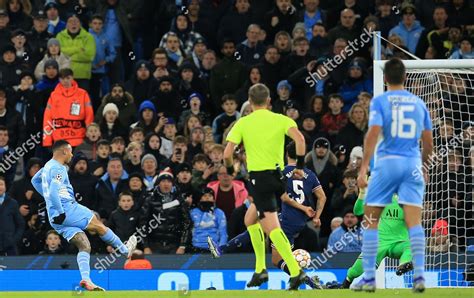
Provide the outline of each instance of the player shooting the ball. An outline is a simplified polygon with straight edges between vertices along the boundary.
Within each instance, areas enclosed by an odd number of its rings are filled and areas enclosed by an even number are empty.
[[[103,224],[100,220],[96,218],[91,210],[84,206],[76,202],[73,188],[68,177],[66,165],[70,162],[73,156],[71,146],[67,141],[59,140],[52,145],[53,158],[46,163],[44,167],[35,174],[31,181],[33,186],[45,199],[47,212],[50,224],[59,234],[78,248],[77,261],[82,279],[80,283],[81,287],[89,291],[105,291],[102,287],[96,285],[91,281],[90,274],[90,258],[91,246],[84,230],[98,234],[102,240],[129,258],[136,247],[137,243],[137,238],[133,234],[125,245],[114,232]]]

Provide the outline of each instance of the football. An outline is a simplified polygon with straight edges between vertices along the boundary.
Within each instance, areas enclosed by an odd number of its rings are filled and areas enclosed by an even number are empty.
[[[303,249],[298,249],[292,252],[296,260],[301,268],[304,269],[309,267],[311,262],[311,258],[310,253]]]

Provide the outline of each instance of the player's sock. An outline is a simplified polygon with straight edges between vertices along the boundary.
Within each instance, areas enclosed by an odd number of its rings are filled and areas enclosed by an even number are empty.
[[[423,229],[421,225],[417,225],[409,228],[409,234],[411,246],[411,249],[413,257],[414,277],[415,278],[424,276],[425,256],[425,235]]]
[[[269,236],[272,242],[280,255],[286,263],[288,267],[291,277],[295,277],[298,276],[301,269],[300,268],[292,253],[291,246],[286,236],[281,228],[276,228],[270,232]]]
[[[80,251],[77,255],[77,261],[81,276],[82,280],[90,281],[90,255],[89,253],[84,251]]]
[[[365,279],[371,279],[375,278],[376,257],[377,253],[378,243],[378,229],[368,229],[364,231],[363,235],[362,250],[363,260],[362,265],[363,263],[363,269],[365,273]]]
[[[363,270],[362,263],[362,259],[357,259],[356,261],[348,270],[346,279],[350,282],[351,282],[356,278],[362,275],[364,271]]]
[[[128,254],[128,250],[124,243],[120,240],[120,239],[111,229],[107,229],[107,233],[102,236],[100,236],[101,239],[108,244],[110,244],[113,248],[118,249],[121,254]]]
[[[259,273],[266,269],[265,258],[265,240],[263,231],[261,227],[260,223],[256,223],[247,227],[255,254],[256,260],[256,265],[255,272]]]
[[[289,275],[290,275],[290,272],[286,263],[283,259],[279,261],[277,267],[278,265],[278,269],[279,268],[285,272]]]
[[[233,251],[238,248],[243,247],[247,245],[251,242],[250,236],[248,231],[246,231],[229,240],[226,244],[220,246],[219,248],[222,253],[225,253]]]

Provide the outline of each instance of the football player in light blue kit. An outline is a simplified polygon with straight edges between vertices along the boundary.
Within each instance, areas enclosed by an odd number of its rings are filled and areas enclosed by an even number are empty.
[[[372,100],[370,106],[369,129],[366,136],[364,146],[364,155],[358,179],[358,185],[361,189],[367,186],[367,176],[369,161],[374,153],[379,134],[383,137],[377,148],[375,165],[367,192],[364,213],[369,228],[364,231],[362,248],[364,277],[353,290],[375,292],[375,267],[378,244],[378,220],[384,207],[389,204],[394,193],[398,193],[399,199],[398,203],[403,206],[406,224],[409,231],[409,235],[413,257],[414,272],[413,287],[413,292],[423,292],[425,288],[424,283],[424,264],[425,238],[424,231],[421,225],[421,215],[427,173],[421,173],[422,166],[429,158],[432,152],[433,145],[432,134],[432,123],[425,103],[418,97],[404,89],[405,73],[405,67],[402,61],[396,57],[385,63],[384,74],[384,79],[388,86],[388,91]],[[421,137],[423,151],[420,155],[419,141]]]
[[[51,226],[61,235],[78,248],[77,260],[82,279],[79,285],[88,291],[104,291],[104,289],[94,284],[90,278],[90,253],[91,249],[89,241],[83,230],[85,230],[99,234],[102,240],[113,247],[121,253],[130,257],[137,244],[137,240],[136,236],[132,235],[125,245],[116,235],[99,220],[94,216],[93,212],[86,207],[77,203],[74,196],[74,192],[69,180],[67,173],[66,165],[71,161],[73,155],[71,146],[67,141],[59,140],[52,145],[53,158],[45,164],[45,165],[32,179],[32,183],[34,187],[45,199],[48,216]]]

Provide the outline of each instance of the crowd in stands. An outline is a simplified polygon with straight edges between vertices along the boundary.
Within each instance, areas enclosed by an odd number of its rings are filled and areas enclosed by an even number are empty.
[[[105,0],[0,0],[0,255],[73,253],[72,248],[49,226],[44,200],[33,188],[30,179],[51,157],[51,146],[56,140],[65,139],[74,147],[74,157],[68,169],[77,202],[88,207],[124,241],[135,232],[141,237],[139,248],[145,253],[181,254],[207,251],[207,235],[220,245],[245,230],[243,218],[250,202],[244,147],[237,151],[234,166],[236,175],[229,175],[223,165],[225,139],[234,122],[252,112],[247,99],[248,88],[262,82],[271,89],[271,109],[295,120],[305,137],[307,147],[306,166],[317,174],[327,198],[319,229],[310,222],[295,243],[295,247],[319,252],[350,232],[355,240],[342,250],[353,252],[361,250],[361,220],[351,211],[359,193],[356,183],[373,91],[371,35],[363,32],[379,31],[388,42],[383,42],[382,59],[397,57],[410,60],[410,53],[424,59],[474,59],[474,1],[465,0],[405,1],[379,0],[192,0],[185,1]],[[430,232],[444,237],[432,243],[436,251],[446,250],[447,234],[464,234],[456,240],[456,249],[465,249],[469,237],[473,237],[472,188],[474,111],[472,77],[447,78],[442,91],[429,105],[435,124],[435,140],[438,146],[464,131],[468,137],[448,155],[435,172],[447,177],[439,179],[454,183],[452,193],[437,193],[426,210]],[[94,254],[112,252],[97,236],[88,234]],[[453,215],[443,203],[459,207]]]

